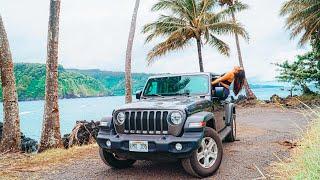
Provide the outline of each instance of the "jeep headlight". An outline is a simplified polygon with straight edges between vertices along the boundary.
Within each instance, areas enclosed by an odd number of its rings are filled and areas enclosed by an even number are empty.
[[[125,118],[125,113],[123,112],[121,112],[117,114],[116,120],[119,125],[120,125],[124,124]]]
[[[175,111],[177,112],[172,112],[170,116],[170,118],[171,122],[175,125],[181,124],[183,119],[183,116],[181,112]]]

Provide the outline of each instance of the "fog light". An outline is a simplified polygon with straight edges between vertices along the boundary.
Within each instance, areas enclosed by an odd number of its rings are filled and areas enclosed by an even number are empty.
[[[107,139],[106,144],[109,148],[111,146],[111,142],[112,141],[108,140]]]
[[[178,143],[175,145],[176,150],[180,151],[181,149],[182,151],[182,144]]]

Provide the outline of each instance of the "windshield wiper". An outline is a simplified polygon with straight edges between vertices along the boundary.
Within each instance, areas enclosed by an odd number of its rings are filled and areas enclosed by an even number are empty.
[[[155,96],[164,98],[164,96],[159,94],[152,94],[148,96]]]
[[[188,92],[184,92],[186,93],[177,93],[171,94],[174,96],[190,96],[190,93]]]

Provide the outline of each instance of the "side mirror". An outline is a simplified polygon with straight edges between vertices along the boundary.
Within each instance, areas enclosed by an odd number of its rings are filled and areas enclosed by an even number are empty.
[[[214,97],[221,99],[225,98],[225,93],[224,89],[226,88],[222,87],[215,87]]]
[[[136,92],[136,99],[140,100],[142,92],[141,90],[140,90]]]

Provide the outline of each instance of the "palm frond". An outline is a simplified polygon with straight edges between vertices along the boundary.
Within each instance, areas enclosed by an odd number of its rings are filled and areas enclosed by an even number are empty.
[[[147,35],[146,42],[149,42],[159,37],[167,39],[166,40],[158,44],[148,53],[148,57],[147,59],[149,63],[153,62],[156,58],[164,55],[171,51],[182,49],[192,42],[191,39],[203,40],[204,44],[208,44],[212,47],[217,49],[222,55],[229,55],[229,48],[227,44],[217,37],[221,35],[232,35],[237,34],[247,40],[249,39],[249,35],[241,24],[233,21],[232,14],[239,12],[248,8],[247,5],[239,2],[233,3],[229,6],[220,6],[219,0],[158,0],[156,4],[152,7],[152,11],[157,11],[164,10],[170,14],[162,15],[155,21],[144,26],[142,32]]]
[[[230,49],[228,45],[224,42],[213,35],[210,35],[209,41],[208,42],[210,46],[214,47],[222,54],[228,56],[230,56]]]
[[[178,32],[177,32],[173,34],[168,38],[168,39],[163,42],[160,43],[153,48],[148,54],[147,60],[149,64],[153,63],[156,57],[160,57],[166,54],[170,51],[186,48],[184,47],[188,46],[188,41],[191,39]]]
[[[160,0],[150,9],[153,11],[167,10],[171,11],[171,13],[179,15],[181,18],[192,19],[192,15],[190,11],[184,6],[184,1],[182,0]]]
[[[232,35],[237,34],[242,37],[246,40],[248,41],[249,39],[249,35],[247,32],[240,23],[234,22],[231,19],[230,21],[226,21],[217,23],[210,24],[206,26],[209,30],[212,33],[220,35],[227,35],[225,34]]]
[[[291,38],[294,38],[302,34],[302,35],[299,41],[299,45],[301,46],[308,42],[312,37],[313,34],[320,29],[320,1],[318,0],[290,0],[286,2],[285,2],[282,7],[280,13],[281,16],[285,16],[286,18],[286,24],[285,26],[287,30],[291,31]]]
[[[145,42],[149,42],[155,38],[159,37],[160,36],[169,35],[174,32],[178,30],[187,29],[188,27],[188,25],[186,21],[182,19],[172,16],[161,15],[161,16],[158,21],[152,22],[154,23],[146,24],[143,28],[142,33],[150,33],[147,38]]]

